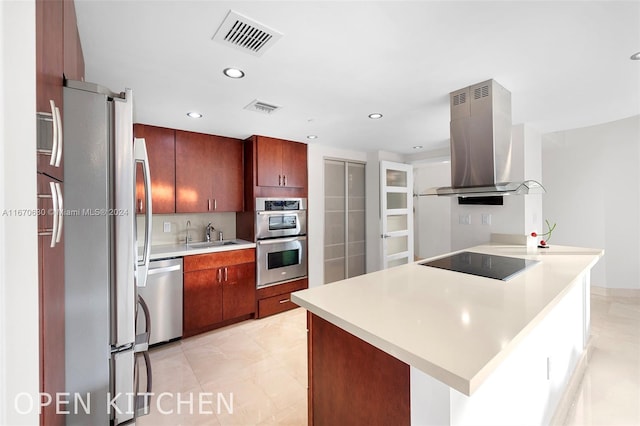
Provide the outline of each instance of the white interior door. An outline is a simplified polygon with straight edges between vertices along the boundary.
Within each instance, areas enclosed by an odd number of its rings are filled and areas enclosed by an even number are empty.
[[[380,165],[381,211],[381,252],[382,268],[384,269],[412,262],[414,257],[413,246],[413,167],[409,164],[381,161]]]

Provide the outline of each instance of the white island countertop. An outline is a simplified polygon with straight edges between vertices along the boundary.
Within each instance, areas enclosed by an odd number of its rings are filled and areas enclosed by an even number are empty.
[[[466,395],[470,395],[565,295],[583,273],[591,268],[605,252],[601,250],[561,246],[552,246],[546,249],[528,248],[524,246],[490,244],[471,248],[466,251],[536,260],[540,262],[507,282],[419,265],[422,261],[356,277],[346,280],[292,293],[291,300],[316,315],[328,321],[400,360],[418,369]]]

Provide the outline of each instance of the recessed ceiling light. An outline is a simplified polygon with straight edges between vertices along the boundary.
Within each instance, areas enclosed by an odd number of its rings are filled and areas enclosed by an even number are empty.
[[[630,59],[633,60],[640,60],[640,52],[638,52],[636,53],[632,55],[631,55]]]
[[[242,70],[235,68],[227,68],[223,70],[223,72],[227,77],[237,79],[244,78],[245,74]]]
[[[420,145],[417,145],[412,147],[414,150],[422,149],[424,147]]]
[[[368,117],[371,119],[379,119],[383,117],[384,116],[380,113],[373,113],[368,115]]]
[[[188,116],[192,118],[201,118],[202,116],[203,115],[197,112],[188,112],[187,115]]]
[[[307,139],[316,139],[319,137],[316,135],[309,135],[308,134]]]

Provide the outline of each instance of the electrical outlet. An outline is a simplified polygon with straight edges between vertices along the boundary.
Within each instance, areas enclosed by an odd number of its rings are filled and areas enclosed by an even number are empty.
[[[171,222],[164,222],[163,225],[163,232],[166,233],[170,233],[171,231]]]
[[[485,225],[491,225],[491,214],[483,213],[482,216],[482,224]]]
[[[459,215],[459,224],[466,225],[470,225],[471,223],[471,219],[469,214],[465,215]]]

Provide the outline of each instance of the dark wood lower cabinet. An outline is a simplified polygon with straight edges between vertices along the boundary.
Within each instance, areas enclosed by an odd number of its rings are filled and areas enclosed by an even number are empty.
[[[312,313],[308,313],[308,349],[309,395],[308,403],[309,417],[309,425],[367,425],[409,425],[411,421],[410,408],[410,370],[408,365]]]
[[[255,276],[255,249],[246,249],[207,254],[187,256],[184,259],[183,337],[187,337],[223,326],[239,320],[247,319],[255,314],[256,301]]]
[[[290,301],[290,296],[292,292],[308,288],[308,278],[292,281],[282,284],[262,288],[257,291],[257,317],[262,318],[288,310],[297,308],[299,306]]]
[[[62,189],[61,183],[43,174],[37,174],[38,192],[38,208],[47,214],[38,217],[38,233],[39,285],[39,328],[40,392],[44,395],[51,395],[55,402],[43,407],[40,418],[40,425],[64,425],[65,420],[63,415],[56,413],[55,394],[65,391],[65,294],[64,271],[64,237],[57,243],[53,237],[54,247],[52,247],[53,215],[53,198],[56,194],[51,194],[50,182],[59,183]]]
[[[222,321],[222,283],[217,281],[217,269],[209,269],[205,270],[188,272],[184,272],[184,294],[183,298],[184,308],[183,326],[185,335],[195,334],[199,331]]]

